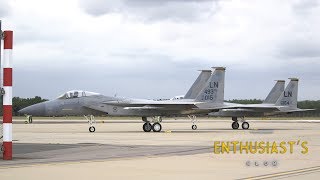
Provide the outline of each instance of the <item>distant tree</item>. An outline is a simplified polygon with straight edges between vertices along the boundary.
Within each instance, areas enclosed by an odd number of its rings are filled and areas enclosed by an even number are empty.
[[[12,101],[12,105],[13,115],[18,115],[18,112],[19,110],[31,105],[46,101],[48,101],[47,99],[43,99],[40,97],[38,96],[33,97],[35,98],[27,98],[13,97]],[[2,116],[2,108],[0,108],[0,113]],[[2,98],[0,101],[2,105]]]

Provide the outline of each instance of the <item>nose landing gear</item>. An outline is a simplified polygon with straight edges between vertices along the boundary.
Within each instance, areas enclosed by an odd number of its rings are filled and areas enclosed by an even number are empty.
[[[191,128],[193,129],[191,130],[196,130],[197,128],[196,121],[197,123],[197,117],[194,115],[188,115],[188,118],[191,120],[192,124],[193,124]]]
[[[90,127],[89,128],[89,132],[93,133],[94,131],[95,133],[95,127],[94,127],[96,124],[96,122],[93,115],[89,115],[89,116],[84,115],[84,116],[86,119],[86,121],[87,119]]]

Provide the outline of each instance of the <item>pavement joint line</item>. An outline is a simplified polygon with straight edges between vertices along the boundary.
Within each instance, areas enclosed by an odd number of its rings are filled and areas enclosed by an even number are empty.
[[[138,156],[134,157],[118,157],[105,159],[93,160],[84,160],[74,161],[56,162],[48,162],[38,163],[26,164],[14,165],[10,165],[0,166],[0,170],[3,169],[17,168],[26,167],[43,166],[61,165],[65,165],[82,164],[96,162],[116,161],[123,160],[131,160],[136,159],[149,158],[148,156]],[[155,157],[150,157],[150,158],[154,158]]]
[[[250,177],[238,179],[239,180],[246,180],[244,179],[256,180],[272,178],[285,176],[292,175],[297,175],[302,173],[311,172],[315,172],[320,171],[320,166],[316,166],[307,168],[292,170],[281,172],[270,174],[263,175]]]
[[[71,161],[73,160],[62,162],[45,162],[41,163],[23,164],[25,163],[18,165],[10,165],[10,164],[6,166],[5,164],[0,166],[0,170],[3,169],[17,168],[26,167],[42,166],[59,165],[67,165],[78,164],[96,162],[117,161],[122,160],[131,160],[135,159],[152,158],[163,157],[163,155],[165,155],[175,153],[181,153],[195,151],[207,149],[209,149],[212,147],[204,147],[206,148],[201,148],[189,150],[180,151],[174,152],[160,153],[143,155],[143,156],[124,157],[119,157],[117,156],[109,158],[103,159],[87,160]],[[182,155],[176,154],[176,156],[180,156]],[[187,156],[191,154],[189,154],[184,155]]]

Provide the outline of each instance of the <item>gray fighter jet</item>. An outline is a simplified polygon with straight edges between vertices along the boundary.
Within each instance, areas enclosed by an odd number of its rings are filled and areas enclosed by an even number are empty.
[[[207,114],[215,110],[219,110],[223,105],[225,68],[221,67],[217,67],[213,73],[209,70],[202,70],[199,76],[183,99],[166,100],[162,101],[143,99],[135,99],[106,96],[96,93],[85,91],[80,91],[76,90],[67,92],[63,94],[56,99],[33,105],[20,110],[19,113],[35,116],[85,116],[89,121],[90,125],[89,132],[95,132],[94,121],[94,116],[98,115],[121,116],[140,116],[144,122],[143,130],[147,132],[153,131],[157,132],[161,131],[162,127],[159,121],[160,118],[156,118],[154,117],[171,116],[188,116],[195,123],[197,114]],[[196,129],[196,125],[194,124],[191,128]],[[151,121],[146,117],[153,117]]]
[[[232,126],[233,129],[238,129],[239,125],[237,117],[240,117],[242,122],[242,129],[249,129],[249,123],[244,120],[244,116],[256,116],[254,117],[263,116],[269,116],[283,114],[288,114],[296,112],[315,110],[313,109],[303,109],[297,108],[298,84],[298,78],[289,78],[290,80],[284,91],[282,91],[278,99],[274,102],[278,89],[279,91],[282,85],[277,86],[278,82],[280,84],[284,82],[278,81],[277,83],[270,93],[263,104],[250,104],[246,105],[240,104],[236,104],[230,105],[230,108],[223,108],[219,111],[225,116],[231,116],[233,121]]]
[[[70,91],[53,100],[33,105],[18,111],[21,113],[36,116],[55,116],[82,115],[88,118],[90,126],[88,131],[93,132],[95,131],[93,115],[126,116],[140,116],[144,122],[143,129],[146,132],[154,131],[155,132],[160,132],[162,128],[160,118],[164,116],[187,116],[193,121],[192,129],[197,129],[196,123],[196,115],[208,114],[212,112],[217,112],[221,110],[230,109],[234,111],[251,111],[265,114],[280,113],[288,113],[302,110],[297,108],[297,97],[298,79],[292,79],[283,93],[278,99],[275,104],[260,104],[246,105],[224,102],[224,90],[225,68],[221,67],[216,67],[214,71],[206,81],[209,71],[202,71],[196,81],[186,95],[184,99],[165,100],[161,101],[144,99],[136,99],[112,97],[85,91]],[[239,129],[238,119],[231,118],[235,121],[232,124],[233,129]],[[249,128],[249,123],[244,121],[242,124],[243,129]],[[151,121],[146,117],[153,117]],[[204,85],[200,83],[207,81]],[[200,88],[201,90],[197,93]]]
[[[244,118],[247,117],[256,117],[265,116],[262,112],[252,111],[253,110],[244,109],[238,108],[240,109],[222,109],[217,112],[215,112],[209,113],[209,116],[222,117],[233,117],[231,118],[235,121],[237,121],[237,118],[240,117],[243,122],[244,120]],[[285,81],[283,80],[276,80],[276,82],[274,86],[271,90],[266,98],[262,103],[263,104],[275,104],[283,92],[285,88]],[[247,129],[250,127],[246,124],[244,124],[244,127]],[[239,106],[241,105],[239,104],[238,104]]]
[[[209,116],[228,117],[232,117],[233,122],[232,127],[234,130],[239,128],[238,118],[240,118],[242,123],[242,129],[249,129],[249,123],[245,121],[245,117],[261,117],[277,115],[282,114],[287,114],[297,112],[315,110],[313,109],[301,109],[297,108],[298,78],[288,78],[291,79],[285,90],[285,80],[278,80],[262,104],[251,104],[249,105],[233,103],[229,103],[223,102],[222,108],[220,110],[212,112],[208,114]],[[191,129],[195,129],[198,127],[194,124]],[[202,87],[201,84],[197,86]],[[189,97],[192,98],[192,96]]]

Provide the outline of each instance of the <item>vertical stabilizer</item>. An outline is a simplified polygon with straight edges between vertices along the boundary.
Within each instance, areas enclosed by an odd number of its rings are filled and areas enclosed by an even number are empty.
[[[212,72],[211,70],[201,70],[201,72],[196,80],[188,91],[184,97],[184,99],[195,99],[199,93],[203,88],[205,85],[207,81],[210,77]]]
[[[289,78],[290,80],[289,84],[287,86],[279,98],[276,103],[277,106],[287,106],[291,108],[297,108],[297,104],[298,86],[298,81],[300,81],[296,78]]]
[[[198,95],[195,100],[200,102],[217,103],[223,103],[224,99],[224,88],[225,72],[225,68],[223,67],[214,67],[215,71],[212,73],[210,77],[207,81],[205,85],[202,89]]]
[[[285,81],[283,80],[277,80],[276,84],[274,86],[266,98],[263,102],[263,104],[275,104],[283,92],[285,87]]]

